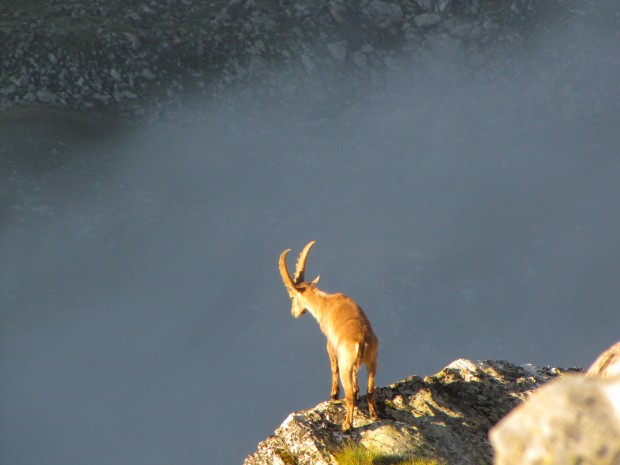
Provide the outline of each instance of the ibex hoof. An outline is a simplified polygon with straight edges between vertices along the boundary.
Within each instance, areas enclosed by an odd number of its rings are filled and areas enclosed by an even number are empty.
[[[349,433],[352,429],[352,428],[351,424],[344,423],[342,427],[342,431],[345,433]]]

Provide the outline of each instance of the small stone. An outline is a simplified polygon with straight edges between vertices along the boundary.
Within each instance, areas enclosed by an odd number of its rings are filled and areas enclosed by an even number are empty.
[[[110,71],[110,74],[113,79],[118,82],[119,82],[123,79],[122,78],[119,72],[114,68],[113,67]]]
[[[145,67],[142,71],[142,75],[145,79],[150,80],[152,80],[156,78],[156,75],[151,72],[150,69],[146,68]]]
[[[125,33],[125,37],[126,37],[130,45],[130,46],[133,50],[137,50],[141,47],[142,43],[140,37],[139,38],[136,34],[130,33]]]
[[[414,24],[418,27],[423,28],[430,27],[436,25],[442,21],[442,19],[440,15],[433,13],[424,13],[414,17]]]
[[[420,8],[425,11],[431,11],[433,4],[433,0],[415,0],[415,4],[416,2]]]
[[[254,43],[254,47],[257,52],[262,53],[266,52],[266,49],[265,45],[263,41],[259,39]]]
[[[352,58],[353,62],[359,67],[362,68],[366,68],[368,61],[367,57],[366,56],[363,52],[359,51],[355,51]]]
[[[332,57],[337,61],[344,62],[346,58],[347,54],[347,43],[343,41],[333,42],[326,45]]]
[[[15,81],[15,85],[19,87],[25,86],[28,84],[29,80],[29,74],[23,70],[22,69],[22,73],[20,77]]]
[[[328,8],[331,15],[334,19],[339,24],[343,23],[343,15],[345,11],[344,7],[341,1],[333,0],[329,2]]]
[[[36,92],[36,96],[38,100],[39,101],[43,103],[49,103],[53,101],[54,99],[54,95],[50,92],[46,90],[41,90]]]
[[[302,63],[308,72],[312,72],[315,68],[315,66],[312,60],[308,55],[304,54],[301,57],[301,59]]]
[[[140,14],[136,12],[132,12],[127,15],[128,18],[137,23],[140,23],[142,20],[142,18]]]
[[[10,85],[0,89],[0,94],[6,95],[10,95],[14,93],[16,89],[16,86],[14,85]]]
[[[464,23],[457,26],[451,31],[454,36],[464,39],[470,37],[472,33],[473,28],[472,24]]]
[[[366,8],[367,14],[374,19],[377,25],[381,29],[386,29],[402,22],[403,16],[403,12],[400,5],[379,0],[372,0]]]
[[[110,95],[106,94],[94,93],[92,96],[94,99],[103,103],[106,104],[110,101],[111,97]]]
[[[452,0],[439,0],[436,6],[436,8],[438,11],[443,13],[451,4],[452,2]]]

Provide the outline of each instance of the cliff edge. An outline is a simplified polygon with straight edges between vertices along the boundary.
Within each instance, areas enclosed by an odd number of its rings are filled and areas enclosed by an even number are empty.
[[[529,365],[518,366],[505,361],[473,361],[458,359],[434,375],[423,378],[413,376],[376,391],[379,421],[371,421],[364,396],[356,406],[353,431],[347,434],[340,430],[346,406],[342,403],[324,402],[313,408],[292,413],[272,435],[258,445],[257,451],[247,457],[243,465],[311,465],[332,465],[337,463],[334,454],[352,442],[393,457],[431,457],[447,463],[458,463],[462,465],[492,464],[492,450],[488,437],[489,430],[504,416],[530,396],[533,391],[545,383],[568,372],[576,372],[580,369],[540,368]]]

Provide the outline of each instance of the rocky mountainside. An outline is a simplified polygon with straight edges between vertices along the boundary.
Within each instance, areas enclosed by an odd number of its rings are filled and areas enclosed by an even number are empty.
[[[334,454],[352,441],[392,457],[428,457],[442,460],[449,464],[474,465],[492,464],[492,450],[487,436],[489,431],[500,419],[530,396],[532,392],[546,382],[566,373],[580,370],[514,365],[504,361],[474,362],[460,358],[435,375],[422,378],[414,376],[376,391],[380,420],[372,421],[367,415],[367,407],[363,397],[355,413],[354,429],[349,435],[340,431],[345,409],[343,404],[324,402],[311,409],[292,413],[270,437],[260,443],[256,452],[246,458],[244,465],[307,465],[336,465]]]
[[[384,75],[399,72],[404,64],[415,63],[437,49],[458,49],[474,63],[484,61],[489,65],[489,53],[504,60],[524,42],[532,25],[545,19],[551,10],[556,17],[572,9],[575,2],[528,0],[497,2],[485,0],[291,0],[234,0],[223,2],[204,2],[196,0],[88,0],[30,0],[25,2],[4,2],[0,7],[0,109],[22,106],[41,105],[68,108],[73,110],[106,109],[133,117],[156,117],[166,109],[185,106],[197,95],[216,99],[234,89],[236,98],[287,101],[302,97],[311,102],[326,102],[334,94],[363,92],[359,85],[381,84]],[[590,2],[577,2],[580,8]]]

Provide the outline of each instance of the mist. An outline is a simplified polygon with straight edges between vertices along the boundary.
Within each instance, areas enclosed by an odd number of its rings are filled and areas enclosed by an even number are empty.
[[[530,48],[511,62],[469,63],[461,50],[438,50],[422,63],[386,77],[382,90],[369,85],[367,95],[355,101],[324,102],[313,93],[288,106],[268,105],[260,87],[251,90],[264,105],[197,103],[204,120],[135,131],[88,150],[81,162],[12,173],[12,181],[33,187],[3,204],[0,214],[0,462],[8,464],[160,464],[239,463],[291,413],[327,399],[331,382],[324,338],[311,316],[295,320],[276,266],[280,251],[317,241],[308,259],[307,276],[321,275],[321,289],[352,295],[365,310],[380,340],[378,383],[379,387],[412,375],[431,375],[456,358],[505,359],[518,364],[586,366],[618,337],[620,202],[620,54],[618,32],[599,18],[566,31],[562,28],[529,39]],[[347,82],[322,82],[331,91]]]

